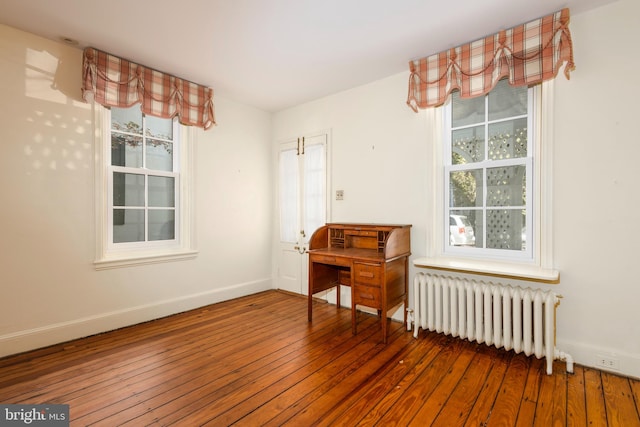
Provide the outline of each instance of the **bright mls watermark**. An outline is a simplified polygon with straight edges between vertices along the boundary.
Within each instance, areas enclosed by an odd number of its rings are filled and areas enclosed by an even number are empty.
[[[70,425],[69,420],[69,405],[59,404],[0,404],[0,427],[16,426],[67,427]]]

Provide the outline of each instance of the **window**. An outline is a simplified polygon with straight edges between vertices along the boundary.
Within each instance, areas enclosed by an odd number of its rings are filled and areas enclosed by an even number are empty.
[[[99,159],[102,167],[97,168],[97,217],[99,246],[96,263],[97,268],[109,268],[122,265],[163,261],[195,256],[192,246],[191,194],[192,180],[192,151],[188,149],[188,132],[174,120],[145,115],[137,104],[129,108],[116,108],[106,109],[99,107],[103,131],[99,139],[102,143]]]
[[[524,260],[533,260],[532,226],[535,222],[533,206],[534,182],[534,148],[536,135],[535,116],[535,89],[511,86],[503,79],[488,95],[462,100],[457,91],[452,93],[450,102],[444,109],[444,137],[445,144],[443,152],[444,213],[444,253],[450,255],[461,255]]]
[[[179,197],[179,164],[174,153],[180,142],[178,128],[172,120],[143,115],[138,105],[127,109],[111,108],[111,160],[108,167],[109,181],[109,214],[111,219],[109,229],[110,245],[137,245],[159,241],[163,242],[176,241],[176,216],[180,214],[175,202]]]

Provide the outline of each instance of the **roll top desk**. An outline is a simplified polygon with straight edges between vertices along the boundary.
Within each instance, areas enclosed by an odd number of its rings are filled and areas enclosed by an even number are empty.
[[[356,306],[363,306],[376,309],[381,319],[383,342],[387,341],[387,311],[404,303],[404,321],[406,325],[408,294],[408,259],[410,255],[410,225],[366,224],[329,223],[316,230],[309,241],[309,278],[308,301],[308,320],[312,322],[312,302],[314,294],[336,287],[337,293],[337,306],[340,307],[340,285],[351,287],[352,333],[357,334],[357,319]]]

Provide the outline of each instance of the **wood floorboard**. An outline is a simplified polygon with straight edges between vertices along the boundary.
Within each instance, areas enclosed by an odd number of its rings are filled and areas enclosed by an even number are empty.
[[[611,425],[640,425],[640,418],[638,418],[638,410],[633,399],[633,395],[628,379],[619,376],[611,375],[602,375],[603,393],[604,391],[607,420]]]
[[[373,385],[366,387],[361,387],[355,392],[348,395],[346,399],[336,401],[333,408],[323,416],[318,416],[316,425],[320,426],[343,425],[356,425],[366,414],[371,414],[371,418],[376,419],[385,413],[399,395],[398,390],[402,389],[401,381],[408,379],[418,363],[428,364],[448,340],[444,335],[431,334],[426,336],[424,340],[413,340],[394,358],[390,360],[386,367],[374,377],[369,378]],[[379,403],[386,397],[387,401],[383,404]]]
[[[61,365],[65,359],[74,355],[75,353],[93,349],[99,351],[107,351],[115,349],[118,343],[131,342],[131,335],[109,333],[107,334],[100,334],[58,345],[20,354],[7,358],[0,359],[0,368],[15,364],[19,364],[30,372],[35,365],[46,365],[48,360],[55,360],[57,366]],[[158,331],[169,332],[199,322],[202,317],[206,315],[208,308],[200,309],[178,314],[164,318],[134,326],[139,340],[148,337],[157,337]],[[248,304],[256,306],[266,300],[277,302],[281,301],[271,295],[263,293],[219,303],[215,305],[215,313],[211,316],[226,317],[227,313],[235,310]],[[100,348],[92,347],[97,341],[101,344]],[[13,369],[10,373],[20,372],[20,369]],[[130,328],[124,328],[118,331],[125,331]],[[64,348],[64,353],[59,352]],[[80,356],[86,357],[85,353]]]
[[[464,348],[438,385],[420,408],[411,421],[410,425],[420,426],[431,425],[442,409],[455,388],[462,380],[464,373],[469,370],[472,363],[477,362],[476,358],[477,352],[470,348]]]
[[[602,387],[601,372],[590,368],[584,368],[585,388],[586,405],[587,413],[587,421],[589,426],[594,426],[607,425],[607,417],[603,390]]]
[[[313,322],[307,322],[307,298],[278,291],[267,291],[106,333],[0,359],[0,403],[58,403],[70,405],[71,426],[341,426],[431,425],[436,426],[640,426],[640,381],[577,365],[574,374],[566,374],[564,364],[555,362],[553,375],[546,375],[546,361],[422,330],[416,340],[400,322],[389,321],[388,344],[383,345],[379,318],[361,312],[358,317],[358,335],[351,334],[351,310],[315,300]]]
[[[321,382],[326,381],[330,374],[339,374],[349,363],[361,356],[365,361],[370,357],[369,353],[377,343],[377,330],[370,324],[362,329],[354,346],[354,340],[343,341],[339,346],[327,348],[315,358],[311,360],[304,355],[300,355],[293,364],[289,363],[290,369],[287,376],[273,375],[265,376],[257,383],[259,391],[238,404],[234,401],[234,406],[219,415],[213,417],[206,415],[207,420],[203,420],[198,417],[191,417],[187,420],[199,425],[201,421],[205,421],[207,425],[231,425],[241,420],[246,415],[253,411],[262,411],[266,408],[272,410],[266,414],[262,415],[255,425],[260,425],[267,421],[292,400],[291,389],[308,379],[311,375],[317,375],[310,381],[306,381],[313,387],[316,381]],[[276,403],[283,401],[281,406],[274,408],[269,404],[274,398]],[[351,331],[346,331],[346,335]]]
[[[59,370],[43,376],[42,372],[36,381],[26,381],[26,377],[21,382],[26,390],[34,391],[33,386],[43,381],[50,382],[56,382],[62,388],[67,384],[75,385],[81,375],[92,378],[91,384],[99,388],[99,379],[96,375],[101,372],[107,380],[114,381],[112,371],[121,370],[129,374],[136,374],[136,365],[144,369],[149,369],[155,365],[159,368],[170,363],[173,368],[176,364],[170,357],[174,355],[179,360],[186,355],[195,354],[192,343],[201,346],[208,342],[200,339],[203,334],[212,334],[220,327],[222,332],[217,334],[217,343],[225,343],[225,336],[229,334],[229,329],[233,324],[226,325],[227,319],[218,324],[211,324],[206,328],[202,326],[198,327],[193,322],[189,331],[180,331],[180,333],[174,329],[175,334],[160,336],[154,341],[137,337],[137,345],[128,347],[120,346],[117,353],[118,359],[117,365],[108,354],[110,352],[103,352],[97,360],[88,355],[81,364],[75,364],[68,368],[64,367],[64,363],[59,364]],[[49,369],[44,361],[40,366],[40,370]],[[230,329],[235,335],[231,335],[237,338],[237,331]],[[277,324],[279,319],[272,319],[273,324]],[[111,341],[108,345],[114,349],[114,345]],[[14,396],[21,398],[15,391]],[[68,374],[72,369],[73,375]],[[116,380],[123,380],[122,376]],[[35,387],[35,391],[42,390]],[[41,400],[47,396],[40,396]],[[59,393],[60,389],[54,392]]]
[[[529,369],[530,359],[519,354],[511,358],[507,371],[493,405],[490,416],[487,420],[489,425],[515,425],[517,419],[518,413],[526,385],[527,376]]]
[[[452,392],[445,396],[446,400],[442,402],[441,407],[431,426],[464,426],[471,411],[481,392],[493,365],[493,361],[495,357],[492,353],[498,354],[499,350],[492,347],[486,356],[482,354],[478,353],[466,370],[463,377],[457,384]]]
[[[356,354],[348,351],[333,359],[319,369],[313,368],[303,374],[299,381],[292,385],[286,384],[286,390],[277,394],[277,397],[268,400],[258,408],[245,416],[237,417],[246,411],[236,412],[233,417],[236,424],[255,425],[280,425],[297,414],[305,403],[312,403],[322,412],[326,411],[322,406],[322,402],[317,402],[316,399],[331,390],[345,394],[349,393],[362,375],[358,370],[370,365],[375,356],[385,349],[384,345],[371,339],[377,331],[369,327],[370,335],[358,345],[359,349]],[[220,425],[214,418],[209,425]],[[267,395],[272,396],[267,389]]]
[[[585,391],[584,374],[584,369],[579,365],[574,367],[574,375],[567,375],[567,427],[582,426],[586,426],[587,424]]]
[[[418,340],[416,348],[407,358],[407,364],[405,368],[404,361],[400,369],[400,374],[396,371],[393,379],[391,380],[394,387],[381,390],[370,390],[351,407],[344,411],[338,419],[338,425],[374,425],[376,421],[380,419],[399,401],[403,393],[420,374],[424,370],[423,366],[431,363],[444,347],[442,343],[450,341],[445,337],[441,337],[441,344],[433,340]],[[434,344],[432,348],[427,348],[427,341],[429,341]],[[371,397],[375,398],[370,401],[368,399]],[[325,425],[332,425],[328,423]]]
[[[305,324],[295,325],[295,330],[291,331],[291,325],[281,321],[275,315],[273,319],[263,319],[260,326],[254,329],[252,324],[241,323],[244,331],[235,331],[234,341],[224,340],[209,340],[212,344],[206,348],[198,348],[192,351],[199,356],[200,362],[195,363],[180,361],[178,365],[182,368],[178,372],[164,371],[150,377],[151,383],[137,381],[131,385],[136,395],[135,405],[131,405],[129,401],[125,400],[118,402],[117,406],[105,409],[100,413],[93,412],[82,419],[87,426],[98,420],[114,425],[118,425],[130,419],[143,422],[139,417],[154,415],[148,407],[147,401],[153,399],[155,404],[163,408],[169,403],[187,394],[201,393],[204,387],[218,379],[227,372],[243,367],[242,360],[246,360],[247,353],[251,355],[249,361],[261,356],[264,350],[256,351],[260,342],[273,340],[277,341],[279,336],[293,332],[300,331],[304,332],[308,329]],[[297,309],[299,317],[305,313],[304,307]],[[274,347],[269,347],[270,352],[274,351]],[[215,384],[220,387],[220,380]],[[110,413],[115,413],[111,416],[106,416]],[[288,314],[292,312],[285,310]],[[259,316],[254,319],[259,320]]]
[[[381,425],[407,425],[429,398],[432,393],[443,379],[456,360],[464,353],[466,353],[461,362],[464,363],[468,357],[468,352],[465,352],[465,347],[461,341],[453,340],[441,350],[430,364],[419,366],[422,370],[416,378],[404,387],[398,389],[399,395],[393,407],[394,410],[389,409],[380,418]],[[363,418],[363,425],[374,425],[378,420],[370,416]]]
[[[533,425],[537,427],[542,427],[559,425],[559,419],[555,412],[558,407],[556,403],[566,397],[566,390],[558,389],[557,386],[559,377],[565,374],[564,372],[551,376],[545,375],[541,377],[540,391]],[[566,418],[565,412],[563,410],[562,418]],[[562,408],[566,408],[565,404]],[[565,425],[564,421],[561,425]]]
[[[545,374],[544,369],[544,363],[542,359],[531,358],[528,363],[530,363],[528,371],[526,374],[526,383],[522,399],[520,405],[516,422],[516,426],[520,427],[531,426],[535,417],[537,407],[539,399],[539,391],[542,378]]]
[[[162,408],[155,410],[153,414],[145,414],[141,422],[153,415],[154,419],[161,419],[163,424],[170,424],[192,413],[200,413],[205,419],[213,412],[221,413],[249,398],[259,390],[269,385],[269,381],[284,375],[296,366],[296,361],[312,360],[320,355],[326,354],[332,345],[348,341],[351,337],[348,313],[344,313],[339,329],[335,329],[324,323],[320,322],[321,315],[314,316],[312,327],[316,329],[318,339],[308,340],[314,335],[307,335],[292,345],[285,343],[281,351],[272,351],[271,355],[259,359],[252,357],[259,362],[259,366],[254,370],[244,367],[236,371],[237,375],[227,375],[220,381],[210,381],[203,387],[178,398]],[[293,327],[302,328],[306,330],[308,326],[307,322],[298,321]],[[179,412],[174,411],[173,405],[182,408]],[[294,336],[287,329],[286,336]],[[306,316],[306,310],[300,317]]]

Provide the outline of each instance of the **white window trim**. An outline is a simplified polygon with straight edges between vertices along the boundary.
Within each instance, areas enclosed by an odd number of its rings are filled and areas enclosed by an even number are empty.
[[[444,187],[443,132],[444,127],[442,107],[425,109],[427,126],[431,143],[431,163],[429,180],[431,184],[427,186],[429,204],[433,207],[431,219],[427,224],[426,257],[414,259],[414,266],[450,270],[466,273],[484,274],[552,283],[557,283],[559,279],[559,272],[553,268],[553,208],[552,204],[553,164],[553,123],[554,87],[553,80],[542,83],[536,94],[540,99],[535,103],[537,110],[534,116],[536,131],[539,143],[534,144],[534,153],[533,176],[535,190],[533,204],[534,216],[532,233],[534,240],[532,257],[531,261],[515,260],[504,260],[444,254],[444,234],[442,229],[444,210]]]
[[[106,140],[110,137],[108,110],[101,105],[93,103],[94,128],[94,171],[96,254],[94,264],[95,270],[100,270],[130,266],[151,264],[195,258],[197,255],[195,233],[195,209],[194,190],[195,184],[196,134],[192,128],[182,126],[180,130],[181,139],[179,159],[180,165],[180,196],[179,209],[181,217],[179,228],[176,233],[179,238],[179,242],[168,246],[143,248],[113,249],[109,242],[108,228],[110,216],[108,210],[108,163],[110,142]]]

